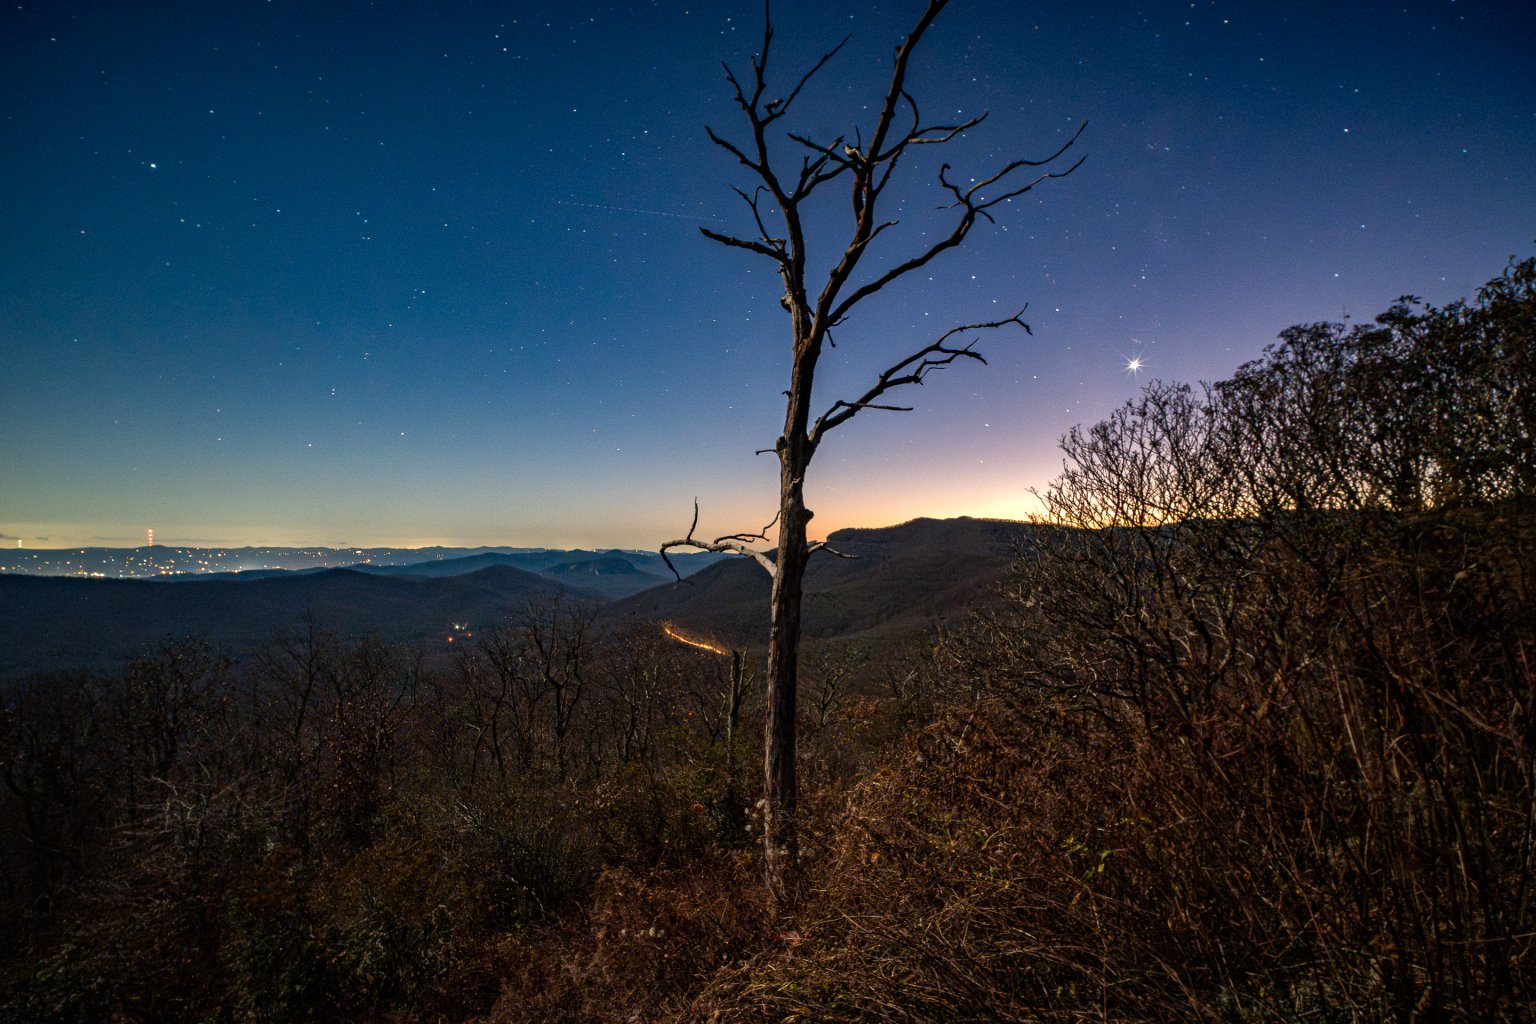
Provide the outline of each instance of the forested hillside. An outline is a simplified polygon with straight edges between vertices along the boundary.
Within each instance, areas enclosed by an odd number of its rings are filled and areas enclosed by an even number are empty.
[[[439,666],[383,643],[341,641],[313,627],[236,666],[196,643],[171,646],[117,674],[54,673],[6,689],[0,712],[0,1021],[1012,1021],[1527,1020],[1536,996],[1536,599],[1536,261],[1524,260],[1467,302],[1433,310],[1405,301],[1371,324],[1298,326],[1229,379],[1205,388],[1155,382],[1125,408],[1064,438],[1065,471],[1043,494],[1050,518],[1007,554],[1007,575],[966,613],[820,641],[805,652],[801,707],[805,893],[790,910],[766,900],[752,824],[761,728],[760,665],[673,641],[643,617],[605,619],[557,594],[531,596]]]

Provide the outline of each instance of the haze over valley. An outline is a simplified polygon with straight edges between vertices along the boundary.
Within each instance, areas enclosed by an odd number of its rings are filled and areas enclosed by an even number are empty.
[[[744,649],[761,643],[761,624],[767,617],[769,578],[751,561],[708,553],[672,553],[679,583],[658,553],[629,551],[254,549],[242,552],[148,548],[58,552],[54,565],[65,570],[85,564],[121,568],[122,578],[78,578],[79,572],[31,575],[13,569],[0,575],[0,678],[85,667],[110,669],[172,642],[199,640],[230,656],[246,657],[279,639],[318,625],[345,641],[412,642],[425,653],[445,654],[479,631],[505,626],[529,602],[601,605],[606,617],[677,625],[714,642]],[[874,630],[915,629],[983,598],[1033,531],[1027,524],[962,519],[916,521],[892,528],[840,531],[833,539],[850,558],[821,560],[811,574],[806,633],[813,638],[850,637]],[[166,573],[174,565],[208,565],[195,572]],[[262,565],[238,571],[219,571],[218,564]]]

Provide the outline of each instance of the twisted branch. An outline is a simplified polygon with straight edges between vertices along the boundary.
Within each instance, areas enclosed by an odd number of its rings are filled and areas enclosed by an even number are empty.
[[[668,555],[670,550],[679,547],[689,547],[708,552],[738,554],[752,558],[773,577],[776,570],[774,561],[766,553],[749,547],[747,542],[754,541],[768,542],[767,534],[778,521],[778,514],[757,533],[741,533],[721,536],[712,541],[697,540],[693,536],[698,524],[699,512],[698,502],[695,497],[693,521],[685,538],[665,542],[658,551],[678,582],[683,579]]]
[[[902,412],[911,411],[911,407],[878,403],[878,399],[891,389],[912,384],[921,385],[930,372],[947,366],[962,358],[973,359],[985,365],[986,359],[973,349],[974,341],[958,347],[948,343],[950,339],[963,332],[998,329],[1012,324],[1023,328],[1026,334],[1033,334],[1030,327],[1022,318],[1027,306],[1014,315],[1000,320],[958,326],[947,331],[937,339],[886,369],[866,392],[853,401],[839,400],[817,419],[808,435],[809,444],[814,448],[828,431],[843,424],[865,409]]]

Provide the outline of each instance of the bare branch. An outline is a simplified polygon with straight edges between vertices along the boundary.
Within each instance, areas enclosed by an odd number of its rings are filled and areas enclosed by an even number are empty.
[[[979,192],[1000,181],[1021,167],[1039,167],[1048,165],[1064,154],[1079,138],[1087,126],[1087,122],[1082,122],[1073,136],[1055,152],[1042,160],[1014,160],[990,177],[977,182],[964,191],[962,202],[968,207],[982,210],[1025,192],[1043,180],[1068,176],[1081,166],[1084,158],[1080,159],[1065,171],[1044,173],[1024,185],[1002,195],[975,204],[974,198]]]
[[[982,189],[998,182],[1017,168],[1043,166],[1060,157],[1075,143],[1087,126],[1085,121],[1069,140],[1044,160],[1014,160],[988,178],[964,189],[947,180],[948,164],[941,166],[939,183],[957,199],[954,205],[962,209],[961,217],[949,235],[919,253],[859,287],[830,310],[830,319],[834,322],[843,318],[855,305],[899,278],[925,266],[943,252],[962,243],[980,215],[991,221],[990,208],[1025,193],[1044,180],[1065,177],[1081,166],[1082,159],[1064,171],[1045,173],[1022,185],[990,198],[976,198]],[[833,273],[823,294],[819,312],[834,298],[869,240],[866,230],[846,251],[843,262]],[[861,226],[867,221],[867,210],[861,213]]]
[[[743,151],[733,143],[716,134],[710,127],[706,126],[706,134],[714,144],[734,155],[743,164],[754,171],[761,173],[761,169],[758,164],[749,159]]]
[[[810,79],[836,55],[851,38],[850,34],[821,57],[814,66],[803,75],[786,98],[770,102],[766,108],[768,115],[762,123],[766,124],[783,116],[788,110]]]
[[[857,288],[830,311],[829,319],[834,322],[843,319],[854,306],[867,297],[879,291],[895,280],[926,265],[943,252],[960,244],[969,232],[974,223],[976,212],[967,208],[960,221],[949,236],[934,244],[927,250],[903,262],[871,281]],[[865,249],[870,238],[866,237],[849,247],[845,254],[845,261],[855,262]],[[830,292],[834,283],[840,287],[842,282],[829,279],[827,298],[835,297],[836,292]]]
[[[808,137],[798,133],[787,132],[786,136],[793,141],[826,157],[840,164],[852,166],[849,158],[843,154],[845,136],[839,136],[829,144],[818,143]]]
[[[733,190],[742,198],[751,211],[755,222],[759,230],[759,236],[761,241],[779,255],[781,259],[785,259],[784,248],[786,242],[782,239],[773,237],[769,231],[762,217],[759,201],[759,197],[766,189],[762,186],[758,186],[750,196],[743,190],[733,186]]]
[[[965,122],[954,125],[936,125],[914,130],[901,145],[927,145],[947,143],[959,135],[981,124],[988,115],[983,114]]]
[[[989,211],[992,207],[1028,192],[1043,181],[1068,176],[1080,167],[1086,157],[1080,159],[1065,171],[1043,173],[1021,186],[978,203],[969,202],[969,196],[975,189],[967,190],[967,198],[964,205],[994,224],[995,220]]]
[[[868,151],[872,161],[880,154],[885,139],[889,133],[898,106],[905,93],[905,78],[911,55],[925,33],[939,13],[947,6],[948,0],[929,0],[927,7],[914,28],[902,42],[896,52],[891,80]]]
[[[1053,163],[1063,155],[1076,143],[1086,129],[1088,122],[1084,120],[1078,127],[1071,138],[1050,155],[1038,160],[1017,159],[1011,162],[990,178],[977,183],[971,191],[976,191],[1002,178],[1018,167],[1041,167]],[[1064,177],[1070,170],[1056,175]]]
[[[830,159],[824,155],[818,156],[814,159],[807,155],[802,157],[802,167],[796,186],[791,198],[796,202],[803,198],[825,181],[831,180],[841,173],[844,168],[835,168],[830,172],[824,171]]]
[[[829,144],[824,145],[816,142],[805,136],[791,132],[786,134],[788,138],[797,143],[820,154],[824,160],[830,161],[839,165],[840,171],[853,167],[853,161],[843,153],[845,137],[839,136]]]
[[[728,64],[721,62],[726,74],[727,81],[731,84],[737,104],[750,114],[754,110],[756,97],[752,100],[748,100],[737,77]],[[758,66],[755,58],[753,62],[754,70]],[[771,36],[771,26],[769,32]]]
[[[865,409],[889,411],[911,411],[911,407],[878,403],[880,396],[895,388],[912,384],[921,384],[930,372],[948,366],[960,359],[972,359],[985,364],[985,358],[973,348],[974,342],[959,346],[950,344],[950,339],[963,332],[997,329],[1014,324],[1032,334],[1030,327],[1022,318],[1025,309],[1021,309],[1016,315],[1000,320],[957,326],[947,331],[937,339],[883,371],[869,389],[854,401],[838,400],[817,420],[808,435],[808,443],[813,447],[819,444],[826,432],[846,422]]]
[[[908,412],[913,411],[914,407],[871,403],[849,402],[837,400],[829,411],[840,409],[851,409],[856,411],[866,409],[899,412]]]
[[[912,117],[912,127],[907,134],[908,139],[920,133],[921,119],[921,115],[919,107],[915,99],[910,93],[903,89],[901,95],[910,108]]]
[[[778,522],[778,515],[757,533],[744,533],[721,536],[713,541],[696,540],[693,535],[697,527],[699,512],[697,499],[695,499],[693,520],[686,538],[669,541],[660,546],[659,553],[678,582],[684,581],[669,556],[669,550],[679,547],[688,547],[708,552],[738,554],[752,558],[772,576],[776,573],[775,563],[766,553],[749,548],[747,541],[768,541],[767,533]]]
[[[876,226],[862,239],[849,246],[851,250],[860,251],[866,247],[886,230],[897,225],[898,221],[893,220],[884,222]],[[840,319],[828,325],[829,329],[842,321]]]
[[[807,555],[813,554],[819,551],[823,551],[830,555],[849,560],[858,560],[860,556],[843,552],[829,546],[826,541],[811,542],[807,547]]]
[[[839,152],[845,138],[840,136],[827,145],[817,143],[805,136],[793,133],[786,133],[791,140],[818,154],[815,160],[808,158],[803,162],[801,174],[790,200],[797,202],[809,195],[822,185],[837,178],[853,167],[853,163]],[[830,170],[826,169],[829,162],[832,166]]]
[[[947,143],[965,131],[978,125],[987,117],[986,113],[957,125],[933,125],[925,127],[921,125],[919,110],[915,100],[909,94],[903,93],[904,98],[911,108],[913,116],[913,127],[885,153],[876,155],[872,163],[882,167],[877,181],[872,182],[868,190],[868,196],[871,203],[883,192],[909,146],[916,145],[935,145]]]
[[[700,225],[699,229],[702,234],[711,239],[727,246],[741,248],[766,256],[780,262],[785,260],[784,254],[780,251],[762,243],[720,233]]]
[[[856,146],[843,145],[841,161],[830,177],[849,168],[854,174],[852,201],[855,223],[853,236],[841,259],[830,275],[818,298],[812,320],[814,335],[826,325],[839,321],[852,303],[835,310],[832,306],[860,260],[875,227],[873,216],[875,200],[889,178],[889,164],[877,183],[876,172],[887,160],[899,155],[905,146],[899,143],[883,161],[881,156],[902,98],[912,101],[905,89],[905,78],[912,53],[938,14],[947,6],[948,0],[930,0],[916,25],[897,48],[890,82],[868,146],[864,146],[861,133],[856,133]],[[803,258],[801,239],[796,234],[794,248],[797,258]],[[903,139],[911,137],[903,132]]]

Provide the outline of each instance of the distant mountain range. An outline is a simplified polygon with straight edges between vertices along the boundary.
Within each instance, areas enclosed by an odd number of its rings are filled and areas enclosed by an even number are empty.
[[[230,653],[245,653],[303,625],[306,614],[342,636],[380,635],[387,638],[445,642],[455,623],[495,623],[520,601],[573,596],[570,590],[557,582],[510,566],[494,566],[472,573],[442,578],[395,578],[340,568],[254,579],[181,582],[0,575],[0,676],[79,667],[105,667],[135,655],[167,638],[200,638]]]
[[[560,598],[605,603],[604,616],[669,622],[735,647],[761,643],[767,632],[769,578],[750,560],[706,554],[674,555],[684,582],[674,582],[658,554],[616,551],[483,551],[452,558],[419,559],[409,564],[192,574],[149,579],[101,579],[0,573],[0,678],[81,667],[108,668],[170,637],[198,637],[239,656],[303,625],[306,614],[342,636],[376,635],[445,649],[457,625],[469,630],[494,626],[524,601]],[[838,530],[829,545],[852,558],[817,555],[808,571],[805,628],[807,637],[874,636],[911,628],[986,600],[1015,554],[1040,528],[1018,523],[963,518],[951,520],[921,519],[890,528]]]
[[[496,564],[508,564],[533,571],[610,556],[622,557],[642,571],[672,577],[657,552],[613,549],[598,551],[503,547],[454,548],[436,547],[417,548],[279,547],[196,548],[158,545],[132,548],[21,549],[0,548],[0,576],[11,573],[51,576],[80,576],[96,578],[227,578],[236,575],[310,571],[334,568],[399,569],[414,566],[446,566],[441,575],[453,575]],[[673,559],[684,576],[725,556],[698,552]]]
[[[357,564],[346,567],[361,573],[402,578],[443,578],[469,574],[494,566],[512,567],[560,582],[590,598],[605,601],[622,598],[673,580],[659,554],[615,550],[602,553],[582,551],[488,552],[450,559],[421,561],[404,564]],[[308,575],[335,570],[319,568],[292,570],[247,570],[243,572],[180,574],[163,577],[167,581],[191,583],[210,579],[245,580],[291,575]],[[688,576],[728,556],[702,553],[673,557],[680,576]]]

